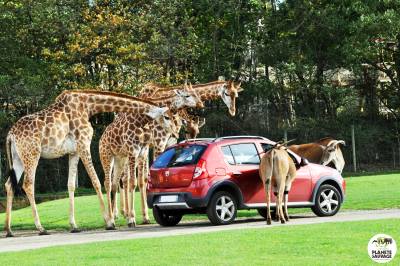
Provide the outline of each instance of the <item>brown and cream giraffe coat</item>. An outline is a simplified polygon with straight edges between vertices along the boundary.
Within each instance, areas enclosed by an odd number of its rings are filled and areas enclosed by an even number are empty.
[[[139,155],[147,156],[150,143],[153,138],[149,138],[148,142],[144,142],[135,137],[128,134],[127,129],[143,130],[145,126],[149,127],[148,131],[152,130],[151,135],[155,137],[159,136],[170,135],[177,132],[177,129],[171,130],[157,123],[153,123],[141,115],[135,114],[123,114],[119,114],[114,122],[107,127],[100,141],[100,156],[105,174],[105,186],[108,204],[108,212],[110,216],[106,227],[111,229],[115,227],[114,216],[116,212],[116,192],[122,173],[127,173],[132,178],[122,178],[123,182],[132,190],[132,195],[136,184],[136,167],[138,163]],[[150,98],[146,99],[160,106],[167,106],[172,110],[176,110],[185,107],[191,107],[202,106],[202,103],[192,89],[185,88],[184,90],[171,90],[163,94],[161,98]],[[134,226],[136,223],[134,215],[134,210],[130,207],[134,204],[133,199],[127,201],[128,193],[125,193],[125,199],[120,201],[126,205],[124,213],[128,221],[128,226]],[[139,187],[142,199],[142,210],[147,210],[145,184],[142,168],[139,168]],[[148,224],[149,220],[147,211],[144,211],[144,222]],[[114,166],[113,177],[111,177],[111,170],[113,164]],[[131,179],[132,186],[128,186]],[[158,142],[155,146],[162,145]],[[125,167],[130,170],[124,170]]]
[[[160,108],[152,103],[127,95],[114,93],[94,91],[76,91],[65,91],[58,96],[53,104],[43,110],[33,114],[25,116],[18,120],[9,131],[6,140],[9,171],[9,178],[6,183],[7,201],[5,229],[7,236],[12,236],[11,225],[11,212],[15,186],[25,173],[22,187],[26,194],[31,206],[35,224],[40,234],[48,234],[40,222],[34,196],[34,186],[36,170],[39,158],[53,159],[69,154],[69,167],[68,188],[70,200],[70,216],[69,221],[73,232],[78,231],[74,215],[74,199],[75,183],[78,161],[81,159],[90,177],[97,194],[104,219],[107,219],[101,190],[101,186],[93,165],[90,150],[90,145],[93,134],[93,129],[89,121],[90,117],[98,113],[107,112],[126,112],[139,113],[157,120],[167,126],[172,122],[166,118],[172,118],[168,108]]]

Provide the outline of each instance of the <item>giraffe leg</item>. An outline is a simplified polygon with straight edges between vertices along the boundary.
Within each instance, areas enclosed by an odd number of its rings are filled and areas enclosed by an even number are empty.
[[[136,177],[136,160],[130,156],[129,161],[129,174],[128,176],[129,180],[125,198],[127,206],[129,206],[128,210],[129,214],[129,218],[128,225],[131,224],[131,228],[136,226],[136,219],[134,202],[135,200]]]
[[[124,180],[125,176],[125,173],[124,176],[122,178],[122,188],[120,185],[119,189],[120,199],[120,204],[119,211],[123,217],[127,217],[125,216],[127,215],[125,210],[126,206],[125,201],[126,185],[126,181]]]
[[[112,208],[113,218],[114,220],[118,219],[118,214],[119,216],[118,209],[118,200],[117,195],[119,188],[119,182],[115,184],[113,182],[112,185],[111,194],[112,204]]]
[[[30,160],[24,164],[25,172],[25,176],[24,178],[22,187],[26,194],[31,206],[35,225],[38,231],[39,231],[39,235],[48,235],[47,231],[45,230],[41,224],[37,209],[37,208],[34,195],[34,187],[36,168],[38,163],[39,157],[37,155],[37,159],[32,161]]]
[[[69,157],[69,170],[68,185],[69,199],[70,203],[69,216],[69,221],[71,228],[71,233],[81,232],[80,231],[76,224],[75,219],[74,212],[75,214],[74,203],[74,196],[76,181],[77,173],[77,169],[79,160],[79,156],[75,154],[71,154]]]
[[[128,165],[125,165],[121,173],[120,182],[118,182],[118,188],[120,196],[120,206],[119,211],[120,209],[121,215],[125,218],[129,217],[128,216],[127,206],[125,200],[125,192],[126,192],[129,181],[128,176]],[[113,208],[115,220],[118,216],[118,210],[117,203],[115,200]]]
[[[111,187],[111,194],[107,196],[108,203],[111,208],[109,212],[109,215],[106,230],[111,230],[115,229],[114,211],[117,207],[117,200],[116,195],[119,185],[119,183],[124,165],[125,165],[126,161],[124,158],[120,158],[116,157],[114,163],[113,175]]]
[[[143,219],[143,224],[150,224],[150,221],[148,213],[147,198],[146,188],[147,172],[147,159],[146,161],[145,159],[140,161],[138,168],[138,179],[139,187],[141,198],[141,204]]]
[[[110,218],[112,212],[111,199],[111,186],[112,172],[111,170],[113,166],[114,162],[114,158],[110,150],[103,141],[103,137],[100,141],[99,150],[100,160],[103,168],[104,176],[104,184],[105,192],[107,200],[107,213],[104,213],[104,218],[107,224],[112,224],[108,222]]]
[[[6,237],[12,237],[14,236],[11,230],[11,215],[14,192],[11,185],[11,181],[12,180],[8,179],[5,185],[6,190],[7,194],[7,202],[6,213],[5,226],[4,228],[6,232]]]
[[[89,176],[91,178],[92,184],[97,194],[100,205],[100,210],[103,217],[106,222],[108,221],[107,219],[107,215],[105,212],[105,207],[101,190],[101,185],[93,165],[91,156],[90,151],[90,146],[88,146],[88,149],[82,146],[80,150],[79,148],[79,156],[82,161]]]

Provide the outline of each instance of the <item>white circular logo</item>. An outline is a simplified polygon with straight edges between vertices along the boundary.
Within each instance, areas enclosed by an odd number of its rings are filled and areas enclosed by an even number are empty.
[[[394,239],[390,236],[385,234],[377,234],[371,238],[368,244],[368,253],[371,259],[379,263],[386,263],[392,260],[395,256],[397,249],[396,243]]]

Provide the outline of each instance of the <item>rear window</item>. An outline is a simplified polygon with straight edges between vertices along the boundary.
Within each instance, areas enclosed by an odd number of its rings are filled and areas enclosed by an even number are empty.
[[[178,167],[180,166],[196,164],[200,158],[207,146],[201,145],[189,145],[187,146],[180,146],[169,149],[159,156],[155,161],[153,165],[154,168],[174,167]]]

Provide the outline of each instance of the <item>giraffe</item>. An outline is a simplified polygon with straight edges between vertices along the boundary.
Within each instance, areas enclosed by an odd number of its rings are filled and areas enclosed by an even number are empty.
[[[100,209],[104,219],[106,219],[105,208],[101,191],[101,186],[93,165],[90,150],[90,145],[93,134],[93,129],[89,121],[90,117],[98,113],[107,112],[134,112],[156,120],[165,125],[169,125],[171,114],[167,107],[161,108],[152,103],[129,95],[91,90],[63,91],[56,99],[54,103],[39,112],[22,117],[14,124],[8,133],[6,141],[8,166],[9,170],[7,175],[8,179],[5,185],[7,194],[7,200],[5,229],[7,238],[13,236],[11,228],[11,214],[13,197],[23,173],[25,174],[22,187],[26,194],[30,203],[35,224],[40,236],[48,234],[41,224],[34,197],[34,181],[39,158],[52,159],[68,154],[69,160],[68,188],[70,201],[69,222],[72,228],[71,232],[79,232],[74,215],[74,201],[75,181],[79,159],[81,159],[96,191],[100,204]]]
[[[196,92],[199,96],[202,102],[208,100],[217,100],[220,96],[227,106],[231,115],[235,115],[236,111],[236,99],[238,96],[238,92],[243,91],[240,87],[240,83],[235,84],[233,81],[216,81],[208,83],[194,85],[190,85]],[[153,139],[152,143],[153,149],[153,159],[162,153],[167,145],[170,144],[176,143],[177,138],[159,128],[155,128],[152,134]],[[139,93],[139,97],[147,99],[151,97],[160,97],[166,95],[172,90],[181,89],[185,87],[185,85],[181,85],[172,87],[165,87],[152,83],[147,83]],[[137,168],[138,168],[139,186],[146,187],[147,183],[148,169],[148,151],[149,147],[146,147],[146,149],[138,159]],[[147,192],[143,189],[141,193],[142,201],[142,213],[145,223],[149,223],[148,215],[148,211],[145,193]],[[134,189],[135,188],[131,186],[129,191],[132,196]],[[131,179],[130,184],[135,184],[136,181]],[[121,205],[127,201],[125,200],[121,200]],[[125,198],[128,192],[124,192]],[[194,131],[192,134],[199,134]],[[123,180],[128,177],[122,177]],[[113,209],[117,209],[115,205]],[[124,209],[123,205],[120,209]],[[187,111],[185,116],[188,116]],[[134,206],[131,203],[131,208]]]
[[[153,122],[146,120],[144,117],[137,114],[119,114],[114,122],[107,127],[102,136],[99,144],[100,156],[105,176],[105,186],[107,198],[109,216],[107,222],[107,229],[115,229],[115,224],[114,219],[117,212],[116,203],[116,193],[120,178],[124,185],[125,198],[121,200],[121,204],[126,204],[123,213],[127,219],[129,228],[136,225],[134,210],[129,206],[135,204],[131,196],[131,204],[127,199],[129,195],[127,189],[129,185],[129,179],[133,181],[129,191],[132,195],[136,186],[136,168],[139,156],[145,156],[149,153],[147,147],[150,143],[151,138],[149,134],[147,141],[141,141],[136,137],[129,134],[128,129],[144,129],[144,126],[148,126],[148,131],[152,130],[152,135],[165,134],[169,135],[176,134],[178,130],[174,128],[167,128]],[[159,106],[166,106],[172,110],[177,110],[186,107],[191,107],[202,106],[202,103],[193,90],[185,86],[184,90],[171,90],[166,93],[160,98],[146,98]],[[139,189],[141,193],[142,201],[142,210],[147,209],[145,189],[141,170],[139,170]],[[145,224],[149,222],[149,218],[147,212],[145,212],[144,219]],[[113,164],[113,177],[111,177],[111,170]]]
[[[181,110],[183,111],[179,113],[183,119],[185,128],[185,138],[188,139],[195,139],[200,132],[200,128],[205,125],[205,118],[203,117],[192,115],[185,111],[187,110]]]
[[[244,90],[240,87],[242,83],[236,83],[233,81],[223,81],[220,80],[202,84],[197,84],[192,86],[193,88],[199,96],[202,102],[210,100],[216,100],[220,97],[228,108],[231,116],[235,116],[236,112],[236,100],[239,92]],[[163,87],[159,85],[152,83],[147,83],[142,89],[139,93],[139,98],[144,98],[151,97],[155,95],[161,96],[168,92],[169,90],[173,90],[182,88],[182,85],[175,86],[171,87]]]

